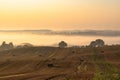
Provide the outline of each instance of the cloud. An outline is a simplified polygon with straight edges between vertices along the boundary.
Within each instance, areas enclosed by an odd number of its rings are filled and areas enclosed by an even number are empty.
[[[66,30],[60,31],[46,30],[7,30],[9,31],[4,30],[0,30],[0,32],[5,32],[5,33],[9,32],[14,33],[28,33],[40,35],[42,34],[45,35],[57,35],[72,36],[98,36],[113,37],[119,37],[120,35],[120,31],[118,30],[119,31],[115,30]]]

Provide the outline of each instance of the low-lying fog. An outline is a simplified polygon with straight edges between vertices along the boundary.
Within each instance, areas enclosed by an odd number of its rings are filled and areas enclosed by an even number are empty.
[[[16,45],[18,45],[22,43],[30,43],[34,45],[49,46],[56,46],[58,42],[60,42],[62,40],[66,41],[69,45],[89,45],[92,40],[95,40],[99,38],[104,40],[106,44],[120,44],[120,34],[118,30],[118,32],[112,31],[113,32],[107,31],[97,31],[99,32],[91,31],[74,31],[76,30],[72,31],[59,31],[59,32],[48,30],[35,30],[19,31],[15,30],[17,31],[0,31],[0,43],[2,43],[4,41],[8,42],[12,42]]]

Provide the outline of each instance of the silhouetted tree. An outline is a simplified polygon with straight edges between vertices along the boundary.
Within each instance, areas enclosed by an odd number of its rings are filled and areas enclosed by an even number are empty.
[[[63,48],[67,47],[67,43],[63,41],[62,40],[59,44],[60,49],[61,48]]]
[[[90,47],[102,47],[106,44],[105,43],[102,39],[97,39],[96,41],[92,41],[90,44]]]
[[[105,43],[102,39],[98,39],[97,38],[96,43],[98,47],[102,47],[106,44]]]
[[[12,42],[10,42],[9,45],[10,49],[14,48],[14,46]]]
[[[6,45],[6,43],[7,42],[3,41],[2,45]]]
[[[7,45],[5,41],[3,41],[2,45],[0,47],[1,50],[4,50],[13,49],[14,47],[13,43],[11,42],[8,44]]]
[[[1,46],[2,49],[6,49],[7,47],[7,45],[5,41],[4,40]]]
[[[96,41],[92,41],[90,44],[90,47],[96,47]]]

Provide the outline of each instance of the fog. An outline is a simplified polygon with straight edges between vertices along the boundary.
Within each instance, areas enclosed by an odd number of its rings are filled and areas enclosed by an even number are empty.
[[[2,43],[4,41],[8,42],[12,42],[16,45],[18,45],[22,43],[30,43],[34,45],[49,46],[55,46],[62,40],[66,41],[69,45],[89,45],[91,41],[95,40],[99,38],[104,40],[106,44],[120,44],[120,32],[118,31],[113,31],[109,30],[105,31],[89,30],[83,31],[75,30],[69,31],[65,30],[67,31],[60,31],[44,30],[24,30],[20,31],[14,30],[12,31],[0,31],[0,43]]]

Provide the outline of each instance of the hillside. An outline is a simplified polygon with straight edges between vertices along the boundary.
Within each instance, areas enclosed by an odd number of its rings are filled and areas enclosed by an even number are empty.
[[[120,80],[120,46],[104,46],[106,47],[96,48],[66,48],[48,47],[37,47],[23,48],[10,50],[2,51],[0,53],[0,80],[107,80],[105,79],[112,80]]]

